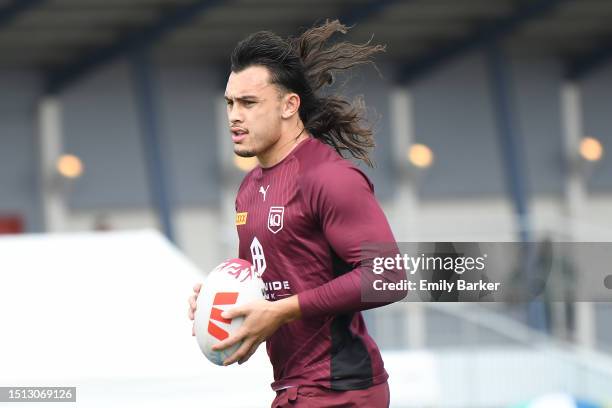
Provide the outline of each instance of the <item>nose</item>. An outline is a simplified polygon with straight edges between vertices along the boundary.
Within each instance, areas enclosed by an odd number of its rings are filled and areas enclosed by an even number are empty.
[[[238,104],[231,104],[233,105],[228,105],[227,112],[229,122],[233,125],[242,122],[242,116],[239,108],[236,105]]]

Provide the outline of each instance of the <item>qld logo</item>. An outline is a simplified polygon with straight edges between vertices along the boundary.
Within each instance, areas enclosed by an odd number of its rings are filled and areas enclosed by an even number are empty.
[[[282,230],[283,226],[284,210],[284,206],[274,206],[270,207],[268,219],[268,228],[271,232],[275,234]]]

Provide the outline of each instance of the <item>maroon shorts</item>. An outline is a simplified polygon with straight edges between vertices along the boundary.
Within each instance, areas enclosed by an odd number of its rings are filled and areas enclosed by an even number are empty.
[[[388,408],[390,403],[390,394],[387,382],[364,389],[358,390],[340,391],[332,390],[314,386],[301,386],[288,388],[277,392],[277,396],[272,403],[272,408],[350,408],[354,407],[381,408]]]

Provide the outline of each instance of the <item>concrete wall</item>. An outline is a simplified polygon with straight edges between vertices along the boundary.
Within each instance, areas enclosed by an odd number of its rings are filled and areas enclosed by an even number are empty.
[[[38,169],[37,131],[36,117],[37,113],[36,101],[39,95],[40,82],[36,72],[16,71],[0,71],[0,214],[6,213],[21,214],[24,219],[26,230],[31,231],[39,230],[42,220],[40,204]]]

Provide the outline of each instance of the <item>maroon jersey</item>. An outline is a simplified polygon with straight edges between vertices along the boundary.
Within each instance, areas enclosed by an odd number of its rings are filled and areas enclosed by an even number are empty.
[[[338,390],[362,389],[385,382],[388,378],[377,346],[368,333],[360,311],[378,305],[362,302],[359,265],[363,262],[362,247],[363,242],[395,242],[387,221],[373,194],[373,186],[364,174],[332,148],[316,139],[310,138],[302,142],[284,160],[269,168],[256,167],[243,180],[236,199],[237,227],[239,238],[239,257],[251,261],[265,283],[267,299],[273,301],[297,294],[303,318],[282,326],[267,341],[266,346],[274,371],[273,390],[300,385],[316,385]]]

